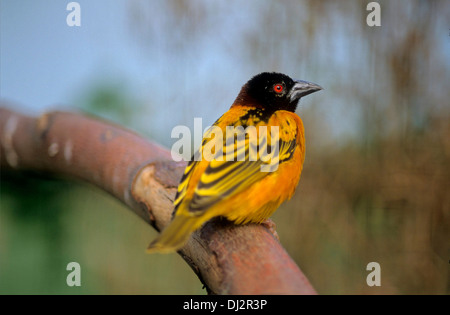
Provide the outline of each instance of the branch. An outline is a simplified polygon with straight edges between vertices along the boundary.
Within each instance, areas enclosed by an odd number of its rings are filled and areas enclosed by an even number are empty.
[[[174,198],[179,180],[186,164],[174,162],[168,150],[160,146],[116,125],[78,114],[61,112],[49,112],[36,119],[0,107],[0,155],[1,167],[24,170],[35,170],[71,176],[93,184],[106,191],[124,203],[135,213],[158,230],[162,230],[170,221]],[[221,219],[216,219],[209,222],[201,229],[195,232],[187,244],[179,253],[192,268],[211,294],[316,294],[314,290],[305,276],[275,238],[265,227],[253,224],[242,226],[237,226]]]

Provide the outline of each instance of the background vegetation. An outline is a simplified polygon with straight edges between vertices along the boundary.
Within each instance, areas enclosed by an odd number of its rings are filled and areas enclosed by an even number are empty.
[[[450,294],[450,108],[448,83],[450,79],[449,1],[381,1],[382,27],[367,27],[366,1],[218,1],[129,1],[122,13],[126,23],[123,31],[139,51],[145,87],[136,88],[134,81],[125,75],[92,74],[71,98],[72,110],[81,110],[116,121],[170,147],[173,141],[170,137],[171,128],[180,124],[192,126],[194,117],[203,117],[205,127],[226,111],[244,82],[260,71],[278,71],[322,85],[326,90],[304,99],[298,112],[306,125],[307,155],[301,180],[295,196],[273,215],[281,241],[320,294]],[[201,284],[178,255],[146,255],[144,249],[157,233],[108,195],[86,184],[42,175],[1,171],[0,212],[0,293],[203,294]],[[66,265],[73,260],[82,265],[82,287],[69,289],[66,284]],[[371,288],[366,285],[366,265],[372,261],[380,262],[382,270],[382,287]],[[98,10],[93,15],[107,14],[108,9]],[[80,0],[82,8],[89,6]]]

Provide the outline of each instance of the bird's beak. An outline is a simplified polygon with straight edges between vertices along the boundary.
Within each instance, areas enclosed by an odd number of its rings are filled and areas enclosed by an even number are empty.
[[[298,101],[300,98],[305,96],[323,89],[322,87],[316,84],[309,82],[300,80],[296,80],[295,83],[290,92],[289,95],[291,102]]]

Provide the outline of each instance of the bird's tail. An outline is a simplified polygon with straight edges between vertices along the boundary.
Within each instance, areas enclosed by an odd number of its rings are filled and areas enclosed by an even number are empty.
[[[201,225],[201,220],[197,217],[179,215],[174,217],[173,221],[163,230],[159,237],[154,240],[149,246],[147,250],[148,253],[153,253],[157,252],[162,253],[167,253],[174,252],[178,250],[185,245],[191,234],[193,232]]]

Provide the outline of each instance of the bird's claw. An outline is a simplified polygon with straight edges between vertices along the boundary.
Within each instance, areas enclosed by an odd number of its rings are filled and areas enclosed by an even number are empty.
[[[261,223],[264,227],[266,227],[269,231],[278,241],[280,240],[278,234],[276,230],[276,223],[270,218],[267,219]]]

